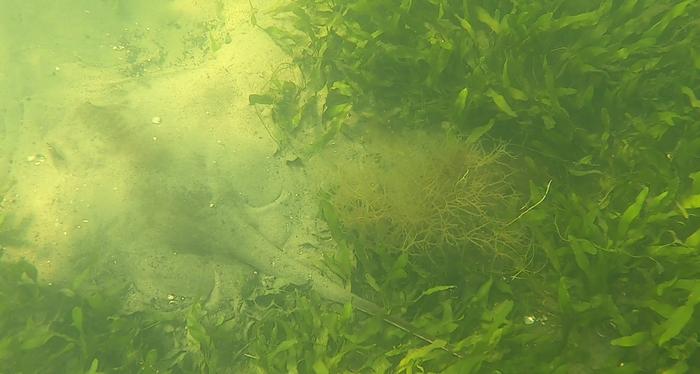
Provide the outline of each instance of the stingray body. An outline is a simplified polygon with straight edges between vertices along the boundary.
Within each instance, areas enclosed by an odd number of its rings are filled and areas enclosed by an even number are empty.
[[[76,120],[95,132],[115,156],[127,159],[135,171],[131,197],[152,231],[162,235],[161,239],[174,247],[204,255],[213,253],[228,255],[260,272],[297,285],[308,285],[323,298],[343,305],[348,304],[361,311],[381,318],[388,323],[428,343],[434,344],[435,340],[420,332],[409,323],[397,317],[389,315],[384,308],[349,291],[323,274],[320,270],[304,263],[285,253],[252,224],[256,219],[245,214],[247,205],[238,198],[240,194],[228,185],[241,181],[236,178],[210,174],[197,147],[180,144],[178,148],[171,146],[166,142],[152,142],[152,136],[143,129],[135,126],[122,115],[122,108],[117,106],[101,106],[85,103],[76,109]],[[443,344],[442,349],[458,357],[456,353]],[[214,207],[212,201],[220,202]]]

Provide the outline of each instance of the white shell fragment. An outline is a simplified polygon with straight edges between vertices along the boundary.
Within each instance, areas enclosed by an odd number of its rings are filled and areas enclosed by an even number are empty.
[[[153,124],[160,124],[161,122],[161,117],[157,116],[153,116],[155,117],[152,117],[151,122]]]

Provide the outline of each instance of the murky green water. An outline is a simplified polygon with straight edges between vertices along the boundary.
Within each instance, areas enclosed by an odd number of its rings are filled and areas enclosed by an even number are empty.
[[[0,0],[0,373],[281,373],[418,372],[473,373],[692,373],[700,370],[697,306],[700,301],[700,83],[700,6],[694,1],[548,1],[534,3],[394,0],[277,3],[266,1],[66,1],[50,2]]]

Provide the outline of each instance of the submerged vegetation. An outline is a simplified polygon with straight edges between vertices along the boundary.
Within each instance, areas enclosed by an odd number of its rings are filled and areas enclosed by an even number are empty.
[[[700,367],[697,307],[700,279],[700,221],[698,217],[700,134],[698,95],[700,62],[698,17],[700,8],[694,1],[547,1],[539,3],[438,1],[307,1],[282,6],[266,24],[258,23],[293,56],[301,71],[302,80],[278,80],[268,94],[251,97],[251,103],[270,104],[283,140],[298,154],[311,158],[333,139],[355,138],[359,127],[381,127],[397,134],[416,128],[476,144],[485,140],[508,143],[525,183],[515,183],[527,201],[522,211],[509,212],[526,234],[526,266],[509,274],[481,272],[479,265],[454,257],[450,264],[436,264],[414,253],[386,256],[412,242],[406,212],[395,212],[382,221],[375,214],[397,208],[380,188],[405,170],[385,168],[386,174],[367,178],[372,170],[361,170],[358,178],[331,192],[323,210],[335,237],[350,254],[337,257],[351,264],[353,290],[375,292],[388,308],[400,311],[419,326],[462,349],[464,360],[436,356],[432,347],[417,348],[401,358],[386,352],[394,371],[517,372],[525,366],[533,372],[692,372]],[[419,210],[429,183],[403,184],[386,194],[398,199],[409,188]],[[417,168],[408,178],[421,176],[420,145],[409,151]],[[432,239],[429,252],[444,251],[454,243]],[[400,148],[401,134],[385,142]],[[434,162],[427,153],[424,162]]]
[[[0,270],[0,372],[262,372],[337,373],[343,372],[562,373],[613,372],[691,373],[700,369],[700,127],[700,23],[700,4],[693,1],[625,0],[513,2],[377,0],[342,1],[298,0],[274,11],[267,21],[259,11],[252,20],[288,51],[301,71],[300,79],[276,79],[268,91],[251,96],[250,103],[270,108],[276,124],[270,127],[283,149],[305,160],[320,155],[333,141],[372,133],[360,160],[344,168],[323,194],[319,208],[337,247],[326,264],[351,290],[402,317],[433,342],[428,343],[350,306],[326,302],[303,286],[278,285],[251,278],[239,310],[215,313],[197,303],[178,313],[145,312],[126,314],[120,310],[119,292],[105,294],[78,283],[57,289],[40,284],[31,264],[2,262]],[[458,356],[440,349],[449,346]]]
[[[365,135],[364,153],[351,163],[340,166],[341,170],[335,178],[337,184],[328,192],[327,207],[333,208],[344,237],[352,241],[356,247],[381,248],[396,257],[405,251],[414,256],[426,256],[444,266],[457,262],[472,266],[482,257],[495,267],[506,266],[517,268],[522,267],[527,246],[522,232],[513,225],[517,212],[518,195],[513,190],[513,168],[506,163],[510,161],[503,145],[497,145],[488,151],[452,137],[416,132],[386,134],[375,130]]]

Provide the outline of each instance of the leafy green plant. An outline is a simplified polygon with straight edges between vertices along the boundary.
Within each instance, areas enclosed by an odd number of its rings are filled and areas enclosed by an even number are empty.
[[[90,271],[77,277],[69,288],[42,284],[34,267],[25,261],[14,262],[2,261],[0,265],[0,317],[0,371],[16,373],[111,373],[132,372],[147,373],[232,372],[234,357],[218,359],[219,352],[227,348],[234,348],[238,342],[231,337],[230,325],[219,317],[209,316],[198,303],[193,304],[186,315],[181,312],[161,312],[150,310],[125,314],[121,307],[125,290],[103,278],[97,287],[88,286],[84,281],[95,275]]]
[[[283,6],[268,23],[258,22],[295,59],[303,74],[288,114],[300,124],[288,136],[315,135],[320,144],[341,132],[351,135],[360,127],[443,129],[476,141],[489,137],[505,140],[522,160],[532,202],[541,202],[536,209],[526,209],[518,222],[528,228],[535,242],[529,269],[497,282],[491,296],[501,301],[476,305],[465,302],[478,291],[468,283],[480,283],[477,268],[464,268],[462,282],[447,267],[436,270],[414,256],[382,256],[392,244],[365,245],[341,226],[342,219],[324,204],[323,210],[337,241],[346,241],[357,264],[350,268],[353,288],[373,293],[391,308],[399,310],[421,328],[437,325],[447,309],[461,327],[443,331],[462,348],[480,322],[468,316],[494,314],[498,305],[524,320],[508,319],[488,350],[491,356],[476,356],[474,365],[464,365],[462,372],[496,370],[510,372],[526,366],[542,372],[641,371],[690,372],[700,366],[696,308],[700,236],[698,168],[700,145],[697,92],[700,61],[698,50],[700,7],[693,1],[652,1],[648,0],[576,2],[556,0],[528,4],[505,1],[488,2],[384,0],[376,1],[334,1],[306,0]],[[419,295],[435,287],[448,287],[426,299],[438,298],[430,309]],[[408,356],[392,364],[395,369],[421,360]],[[410,351],[430,355],[435,346]]]

